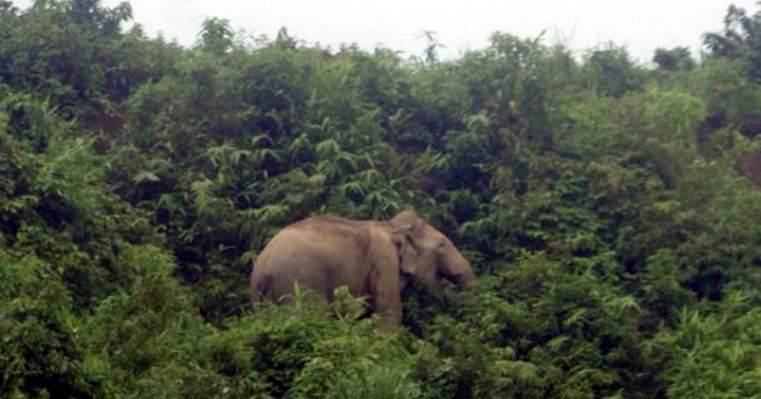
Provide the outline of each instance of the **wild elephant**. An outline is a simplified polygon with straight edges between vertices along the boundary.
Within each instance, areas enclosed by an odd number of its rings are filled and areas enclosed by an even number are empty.
[[[264,299],[276,301],[291,293],[296,282],[332,302],[334,288],[345,285],[354,297],[365,297],[372,311],[381,315],[382,327],[393,328],[400,323],[402,315],[401,293],[405,285],[414,278],[437,290],[449,281],[463,288],[476,277],[469,262],[448,238],[412,211],[404,211],[387,221],[351,220],[334,216],[315,216],[287,226],[270,240],[257,258],[250,279],[252,301],[255,305]]]

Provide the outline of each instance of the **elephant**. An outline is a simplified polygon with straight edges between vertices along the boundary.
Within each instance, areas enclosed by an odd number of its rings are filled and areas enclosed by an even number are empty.
[[[447,237],[411,210],[404,210],[388,221],[353,220],[331,215],[314,216],[287,226],[274,236],[265,246],[256,260],[250,277],[251,299],[255,308],[264,300],[279,302],[291,294],[296,283],[330,302],[333,301],[334,289],[346,285],[352,296],[365,298],[370,310],[380,316],[379,321],[381,329],[394,329],[400,325],[402,316],[401,294],[404,287],[414,279],[423,283],[436,292],[449,283],[465,288],[474,280],[475,275],[470,263]]]

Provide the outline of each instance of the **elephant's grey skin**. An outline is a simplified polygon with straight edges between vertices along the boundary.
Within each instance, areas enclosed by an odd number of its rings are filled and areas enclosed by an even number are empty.
[[[263,300],[279,301],[291,294],[295,283],[332,301],[335,288],[345,285],[353,296],[366,298],[372,310],[381,316],[381,328],[392,329],[399,325],[402,315],[401,291],[408,280],[416,279],[437,290],[448,281],[464,288],[476,277],[470,264],[448,238],[412,211],[404,211],[387,221],[357,221],[334,216],[317,216],[289,225],[270,240],[258,257],[251,274],[251,299],[255,306]]]

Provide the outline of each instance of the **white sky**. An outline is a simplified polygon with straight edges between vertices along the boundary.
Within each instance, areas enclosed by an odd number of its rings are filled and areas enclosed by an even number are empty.
[[[545,43],[562,42],[577,51],[582,52],[607,41],[626,46],[633,57],[642,62],[649,62],[656,47],[690,46],[694,55],[700,50],[701,36],[704,32],[720,30],[728,6],[733,3],[753,13],[757,10],[756,0],[475,0],[464,1],[436,0],[144,0],[131,0],[135,21],[141,24],[150,36],[160,31],[167,37],[187,46],[195,43],[201,22],[211,16],[229,19],[234,29],[243,29],[251,34],[274,37],[279,27],[286,26],[291,36],[309,43],[317,42],[336,48],[342,43],[356,43],[368,50],[379,44],[412,55],[421,55],[426,42],[417,36],[424,30],[436,31],[437,39],[447,47],[439,51],[445,57],[457,56],[465,49],[485,48],[490,33],[500,31],[524,37],[534,37],[546,29]],[[14,0],[17,6],[26,8],[33,0]],[[102,5],[113,6],[122,0],[102,0]]]

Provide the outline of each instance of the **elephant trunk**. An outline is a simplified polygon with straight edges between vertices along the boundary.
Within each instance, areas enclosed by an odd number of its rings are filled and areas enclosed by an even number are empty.
[[[472,269],[468,263],[468,266],[463,272],[453,276],[453,279],[459,288],[468,288],[471,284],[471,282],[475,279],[475,275]]]
[[[448,265],[446,274],[449,281],[455,284],[460,288],[465,288],[469,287],[471,282],[475,279],[475,274],[469,261],[458,252],[453,262]]]

